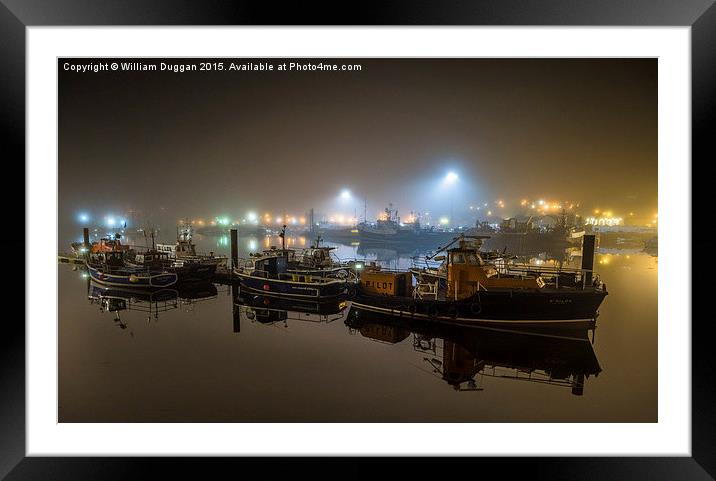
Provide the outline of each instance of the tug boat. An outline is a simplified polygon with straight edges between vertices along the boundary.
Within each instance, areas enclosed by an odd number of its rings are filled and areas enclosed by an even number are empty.
[[[164,288],[177,284],[178,276],[176,272],[170,272],[165,269],[153,269],[141,267],[127,266],[124,261],[124,253],[120,251],[113,252],[100,252],[91,254],[86,262],[87,269],[92,280],[102,285],[118,287]]]
[[[468,236],[461,235],[445,248],[447,270],[446,285],[443,289],[439,284],[418,278],[414,287],[411,272],[384,271],[380,266],[367,266],[362,273],[352,305],[360,309],[403,317],[487,325],[509,324],[526,326],[577,325],[595,324],[598,308],[607,294],[606,285],[592,271],[594,238],[590,237],[591,247],[583,249],[589,259],[583,258],[582,269],[548,268],[485,261]]]

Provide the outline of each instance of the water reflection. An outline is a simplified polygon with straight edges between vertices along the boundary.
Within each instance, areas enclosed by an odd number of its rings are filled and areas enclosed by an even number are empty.
[[[59,422],[452,422],[481,421],[654,422],[657,418],[657,258],[642,250],[601,247],[594,263],[609,285],[613,296],[600,312],[595,342],[593,331],[520,332],[382,317],[352,309],[351,305],[294,302],[259,296],[243,296],[237,287],[205,285],[151,292],[119,291],[90,283],[79,267],[59,266],[59,371]],[[328,243],[340,259],[360,258],[409,269],[416,251]],[[571,248],[556,257],[541,251],[525,258],[529,263],[580,265],[582,250]],[[281,245],[278,237],[239,237],[241,257],[266,245]],[[223,253],[213,237],[196,240],[200,250]],[[107,366],[113,366],[113,376],[107,376]]]
[[[90,304],[98,305],[101,313],[114,313],[114,322],[122,329],[126,329],[127,325],[122,321],[120,313],[124,311],[132,311],[146,314],[145,319],[149,322],[158,320],[161,313],[182,307],[186,310],[192,310],[195,303],[216,298],[218,293],[217,288],[214,284],[209,282],[184,285],[174,289],[170,288],[157,290],[147,290],[135,288],[127,288],[109,287],[96,283],[87,277],[87,296]]]
[[[590,330],[549,331],[533,332],[526,330],[507,330],[434,322],[423,322],[379,315],[353,308],[346,319],[346,325],[366,338],[383,343],[398,344],[412,336],[413,355],[421,361],[420,369],[444,381],[456,391],[478,391],[484,389],[484,379],[489,377],[509,379],[571,388],[571,394],[579,396],[583,395],[585,380],[591,376],[597,376],[601,370],[589,338]]]

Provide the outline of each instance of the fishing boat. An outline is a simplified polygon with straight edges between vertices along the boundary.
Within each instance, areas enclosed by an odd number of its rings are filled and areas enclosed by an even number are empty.
[[[178,243],[180,250],[185,256],[178,256],[174,245],[171,253],[165,249],[161,250],[155,245],[153,231],[151,234],[152,248],[134,249],[125,256],[125,264],[129,266],[156,270],[160,269],[169,272],[177,273],[179,283],[194,282],[205,282],[213,279],[220,261],[213,258],[205,258],[195,255],[194,247],[190,240],[184,239],[182,243]]]
[[[579,244],[584,233],[584,229],[569,223],[567,213],[563,212],[558,215],[531,216],[522,218],[513,217],[502,220],[499,225],[491,224],[486,221],[477,220],[474,228],[468,230],[466,234],[471,235],[486,236],[485,247],[493,249],[504,249],[509,252],[522,255],[543,252],[557,253],[575,244]]]
[[[423,228],[416,216],[409,222],[402,222],[398,215],[398,211],[393,209],[391,203],[384,211],[374,223],[362,222],[356,226],[359,242],[363,244],[392,242],[393,243],[410,243],[414,244],[418,243],[436,245],[446,242],[453,238],[455,234],[451,232],[437,229],[434,227]]]
[[[177,228],[177,239],[175,244],[156,244],[156,250],[167,255],[173,261],[174,265],[180,267],[186,264],[214,264],[218,266],[226,263],[228,257],[224,256],[215,256],[213,252],[206,254],[198,254],[192,239],[193,233],[192,227],[186,223]]]
[[[75,242],[71,243],[71,248],[74,254],[78,257],[83,257],[88,254],[93,254],[103,252],[131,252],[131,246],[121,244],[121,234],[115,233],[116,234],[106,236],[88,245],[83,242]]]
[[[124,252],[115,251],[113,252],[99,252],[91,254],[86,262],[87,269],[92,280],[102,285],[118,287],[161,288],[165,288],[177,284],[178,274],[162,268],[151,268],[125,265]]]
[[[364,265],[363,261],[348,261],[344,262],[338,259],[333,257],[332,252],[336,247],[321,245],[322,238],[319,235],[311,246],[302,250],[299,254],[293,253],[289,254],[289,272],[306,275],[331,276],[341,278],[350,278],[353,280],[357,280],[357,274]],[[281,235],[286,235],[283,231]]]
[[[588,264],[583,256],[583,269],[558,268],[486,262],[469,242],[469,237],[463,235],[444,248],[447,264],[447,285],[441,289],[439,284],[430,286],[413,285],[412,273],[384,270],[379,266],[368,266],[361,274],[353,304],[363,310],[416,318],[444,320],[453,322],[479,324],[517,324],[526,326],[579,325],[596,322],[598,308],[607,294],[606,285],[590,270],[593,259],[593,236]]]
[[[261,293],[266,296],[270,296],[309,300],[328,300],[348,295],[355,286],[355,279],[335,273],[324,273],[317,275],[311,272],[290,271],[291,262],[296,263],[294,258],[295,252],[285,247],[285,226],[281,233],[283,244],[281,249],[272,249],[251,255],[249,259],[240,261],[238,266],[233,269],[233,273],[239,280],[242,291]]]
[[[149,269],[154,270],[162,270],[176,274],[179,282],[202,282],[211,280],[214,277],[218,264],[214,262],[205,262],[201,260],[187,261],[177,261],[169,257],[167,253],[153,248],[142,252],[137,252],[132,256],[128,256],[125,261],[128,266],[132,267]]]

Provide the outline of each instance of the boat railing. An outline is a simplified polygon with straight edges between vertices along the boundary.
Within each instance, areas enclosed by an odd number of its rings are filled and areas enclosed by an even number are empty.
[[[503,276],[530,278],[539,277],[547,284],[552,284],[556,287],[574,287],[583,286],[590,273],[594,280],[599,280],[599,276],[595,271],[588,269],[558,266],[544,266],[528,264],[505,264],[503,265],[495,266],[498,277]]]

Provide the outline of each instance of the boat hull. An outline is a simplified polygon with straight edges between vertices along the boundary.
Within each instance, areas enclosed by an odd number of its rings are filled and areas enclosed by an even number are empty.
[[[127,270],[118,270],[114,272],[108,272],[101,268],[87,265],[88,272],[92,280],[98,283],[106,286],[144,288],[163,288],[171,286],[177,283],[178,277],[176,273],[168,272],[137,271]]]
[[[288,298],[317,300],[328,299],[333,299],[348,295],[349,285],[347,281],[338,280],[326,282],[307,282],[273,279],[268,279],[258,276],[252,276],[247,274],[234,271],[234,273],[239,279],[241,290],[250,292],[259,293],[265,296],[283,297]]]
[[[359,289],[353,301],[353,305],[364,310],[410,318],[484,324],[508,324],[528,326],[551,325],[582,325],[593,323],[598,315],[598,308],[606,295],[606,291],[596,289],[578,290],[535,290],[527,289],[482,291],[467,299],[456,301],[421,299],[399,296],[383,296],[363,293]]]

